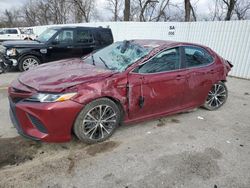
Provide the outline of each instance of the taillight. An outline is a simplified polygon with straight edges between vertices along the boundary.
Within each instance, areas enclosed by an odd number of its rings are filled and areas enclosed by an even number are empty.
[[[233,65],[230,61],[226,60],[226,61],[229,65],[231,69],[233,66]]]

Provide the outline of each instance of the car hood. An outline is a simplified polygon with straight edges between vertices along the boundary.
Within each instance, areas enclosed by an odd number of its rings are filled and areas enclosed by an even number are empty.
[[[39,41],[25,40],[16,40],[14,41],[6,41],[2,43],[2,45],[8,48],[15,47],[19,47],[34,48],[40,48],[45,46],[45,44],[43,43],[37,42]]]
[[[84,63],[79,57],[75,59],[68,59],[45,64],[41,65],[36,68],[32,70],[27,71],[20,75],[18,79],[21,83],[38,91],[43,92],[61,92],[67,88],[80,84],[88,82],[97,80],[101,80],[114,74],[114,72],[109,70],[104,69],[96,66]]]

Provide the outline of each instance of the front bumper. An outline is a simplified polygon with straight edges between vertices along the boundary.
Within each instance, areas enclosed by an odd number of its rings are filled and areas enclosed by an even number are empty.
[[[4,62],[6,64],[13,66],[17,66],[18,62],[15,58],[11,58],[7,57],[1,53],[0,54],[0,61]]]
[[[35,140],[39,140],[47,142],[65,142],[71,140],[72,134],[72,127],[76,118],[78,114],[82,109],[83,105],[70,100],[62,102],[47,103],[29,102],[25,102],[23,96],[19,98],[17,93],[21,91],[16,92],[10,88],[9,91],[10,117],[19,134],[25,137]]]

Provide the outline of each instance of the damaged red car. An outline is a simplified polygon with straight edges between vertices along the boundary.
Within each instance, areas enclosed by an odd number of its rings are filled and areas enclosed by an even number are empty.
[[[225,84],[227,75],[233,65],[207,47],[195,44],[155,40],[132,40],[114,43],[81,59],[69,59],[45,64],[22,74],[13,82],[9,88],[10,116],[15,126],[20,134],[29,138],[49,142],[60,142],[69,141],[74,133],[81,140],[88,143],[93,143],[105,140],[112,135],[119,124],[136,122],[176,113],[203,106],[209,110],[215,110],[221,107],[227,100],[228,92]]]

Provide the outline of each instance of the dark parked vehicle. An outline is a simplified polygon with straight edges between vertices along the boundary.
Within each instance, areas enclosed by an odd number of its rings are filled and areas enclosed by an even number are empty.
[[[70,141],[73,132],[82,141],[90,143],[102,141],[110,137],[120,123],[131,123],[159,117],[184,111],[201,106],[203,106],[209,110],[215,110],[221,107],[227,100],[228,92],[225,84],[228,73],[231,69],[232,65],[208,47],[189,43],[172,42],[155,40],[135,40],[131,41],[118,42],[89,55],[82,59],[65,60],[41,66],[24,73],[9,86],[10,114],[19,133],[33,139],[52,142]]]
[[[58,60],[75,57],[80,57],[93,51],[104,47],[113,43],[113,38],[112,34],[111,29],[107,28],[97,27],[98,28],[90,27],[53,27],[44,31],[38,38],[31,41],[9,41],[3,42],[0,48],[0,57],[6,65],[17,66],[20,71],[25,71],[29,69],[42,63]]]

